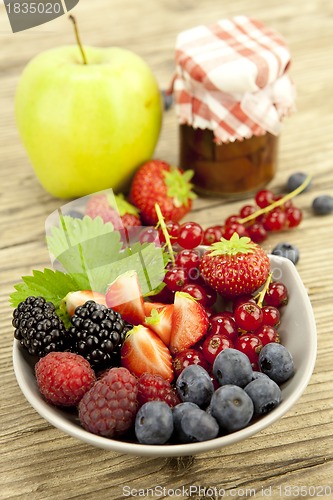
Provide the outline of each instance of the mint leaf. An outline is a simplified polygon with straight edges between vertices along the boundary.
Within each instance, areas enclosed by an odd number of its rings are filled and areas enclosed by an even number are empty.
[[[55,305],[56,309],[59,309],[62,299],[70,292],[86,289],[88,284],[84,276],[80,275],[75,276],[66,274],[60,271],[54,271],[50,269],[44,269],[44,271],[34,270],[31,276],[22,276],[22,282],[14,286],[15,290],[10,296],[10,302],[13,307],[17,307],[19,303],[23,301],[30,296],[40,296],[44,297],[46,301],[50,301]]]

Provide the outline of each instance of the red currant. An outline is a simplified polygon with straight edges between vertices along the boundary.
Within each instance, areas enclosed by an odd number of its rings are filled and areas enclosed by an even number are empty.
[[[177,291],[181,291],[186,284],[187,284],[188,280],[186,271],[183,268],[179,267],[173,267],[173,268],[167,271],[164,278],[164,281],[169,290],[176,292]]]
[[[267,232],[263,225],[258,222],[256,222],[251,225],[247,227],[248,235],[251,239],[252,241],[256,243],[260,243],[264,241],[267,237]]]
[[[259,368],[258,358],[259,360],[259,354],[263,346],[261,339],[257,336],[253,334],[244,334],[240,336],[235,344],[235,348],[247,355],[251,363],[253,369],[256,370]]]
[[[155,243],[155,245],[160,245],[159,233],[156,229],[152,227],[148,227],[142,231],[139,237],[139,240],[141,244],[146,243]]]
[[[256,211],[256,207],[253,205],[245,205],[241,208],[240,213],[240,218],[245,218],[251,215]]]
[[[204,307],[208,306],[208,299],[206,295],[205,290],[201,285],[195,283],[191,283],[186,285],[182,288],[182,291],[187,293],[189,294],[194,298]]]
[[[267,214],[263,223],[264,228],[268,231],[278,231],[282,230],[286,223],[287,218],[286,214],[281,208],[277,207],[272,210]]]
[[[237,297],[232,301],[232,305],[233,313],[237,307],[242,304],[251,302],[252,303],[256,303],[254,299],[251,295],[241,295]]]
[[[241,304],[235,309],[234,314],[235,321],[238,328],[247,332],[255,330],[262,324],[263,316],[262,310],[256,303],[250,302],[246,302]]]
[[[217,225],[215,226],[211,226],[206,229],[203,234],[203,239],[202,244],[204,245],[208,245],[208,246],[216,242],[220,241],[223,231],[224,227],[222,226]]]
[[[276,307],[280,307],[287,304],[288,300],[288,292],[287,288],[283,283],[279,282],[272,282],[269,286],[264,298],[264,304]]]
[[[285,210],[286,218],[286,227],[287,227],[291,228],[296,227],[301,223],[303,216],[302,211],[298,208],[294,206],[293,206]]]
[[[271,204],[274,200],[274,195],[272,191],[263,189],[265,190],[262,190],[258,191],[255,197],[256,204],[261,208],[264,208]]]
[[[220,334],[213,333],[208,336],[205,339],[202,350],[204,356],[208,363],[213,364],[216,357],[223,349],[228,348],[233,348],[234,345],[230,338]]]
[[[225,225],[228,225],[234,223],[238,223],[238,222],[240,218],[240,216],[236,214],[233,214],[229,216],[225,221]]]
[[[228,240],[230,240],[231,236],[236,232],[240,237],[247,236],[248,236],[247,228],[242,224],[234,222],[226,225],[224,230],[223,233],[223,237]]]
[[[200,255],[198,251],[193,249],[182,249],[182,250],[178,252],[175,256],[175,262],[178,267],[182,267],[183,268],[187,271],[189,272],[191,270],[199,267],[200,259]]]
[[[210,327],[209,334],[219,334],[227,337],[232,341],[236,340],[238,336],[238,330],[235,321],[232,316],[225,313],[219,313],[210,317]]]
[[[171,220],[165,222],[166,228],[170,238],[171,242],[171,244],[177,240],[180,224],[177,222]],[[165,237],[162,230],[160,228],[159,230],[159,236],[161,243],[165,243],[166,242]]]
[[[267,305],[266,307],[265,304],[262,308],[263,316],[263,324],[269,325],[275,327],[279,325],[280,321],[280,313],[278,309],[276,307]]]
[[[277,329],[272,326],[266,324],[262,324],[258,329],[254,331],[254,335],[258,337],[261,341],[264,346],[268,343],[273,342],[279,342],[279,335]]]
[[[173,359],[173,366],[176,379],[184,369],[188,366],[193,364],[197,364],[208,370],[208,364],[202,352],[196,349],[190,348],[177,354]]]
[[[196,247],[201,244],[203,237],[203,229],[198,223],[194,222],[187,222],[180,225],[177,242],[182,248],[191,249]]]

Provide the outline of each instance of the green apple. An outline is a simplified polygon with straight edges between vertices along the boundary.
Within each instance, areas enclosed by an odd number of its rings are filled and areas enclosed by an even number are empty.
[[[127,189],[135,170],[152,156],[158,140],[162,119],[162,98],[157,82],[150,68],[143,59],[131,51],[119,47],[103,48],[84,47],[87,65],[83,63],[79,47],[74,45],[61,47],[46,51],[34,57],[24,69],[18,85],[15,102],[17,126],[31,163],[42,186],[55,197],[64,198],[78,197],[108,188],[120,191]]]

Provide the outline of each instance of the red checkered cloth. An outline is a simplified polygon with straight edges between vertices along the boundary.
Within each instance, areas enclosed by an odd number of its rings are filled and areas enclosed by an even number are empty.
[[[294,110],[295,89],[287,72],[290,62],[290,54],[285,42],[279,34],[255,20],[241,15],[230,19],[224,19],[211,26],[199,26],[180,33],[176,41],[176,72],[173,84],[176,113],[181,124],[187,124],[197,128],[213,130],[216,143],[235,141],[269,132],[275,135],[280,134],[282,118]]]

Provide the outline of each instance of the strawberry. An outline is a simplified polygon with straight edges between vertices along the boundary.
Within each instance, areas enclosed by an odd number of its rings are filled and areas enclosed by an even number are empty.
[[[200,262],[200,272],[206,282],[214,289],[223,296],[230,298],[236,297],[242,295],[251,294],[264,284],[268,276],[270,269],[270,264],[268,256],[262,248],[248,237],[241,237],[235,232],[229,240],[223,238],[218,242],[212,244],[208,251],[205,252]]]
[[[149,316],[145,318],[145,325],[151,328],[161,339],[168,346],[170,342],[171,330],[172,318],[174,306],[173,304],[168,304],[161,307],[155,308],[152,309]]]
[[[151,312],[153,309],[157,309],[164,306],[165,304],[162,302],[155,302],[145,301],[144,303],[144,307],[145,315],[146,317],[150,316]]]
[[[192,346],[202,338],[207,331],[209,324],[208,316],[204,308],[190,295],[184,292],[175,292],[174,309],[172,318],[171,335],[169,348],[172,354],[176,354]]]
[[[76,308],[86,303],[87,301],[92,300],[95,302],[106,306],[106,300],[104,295],[98,292],[90,290],[85,290],[81,291],[69,292],[63,300],[63,304],[71,318],[73,316]]]
[[[104,222],[111,222],[116,230],[127,229],[134,226],[141,226],[141,221],[138,209],[125,200],[123,194],[116,195],[105,193],[102,193],[91,196],[86,205],[85,214],[93,218],[100,216]]]
[[[111,308],[115,311],[120,313],[123,319],[128,322],[135,325],[144,323],[145,318],[144,303],[138,277],[136,271],[127,271],[119,276],[109,285],[105,296],[107,307]]]
[[[193,185],[189,182],[193,174],[191,170],[184,171],[175,167],[171,167],[168,163],[160,160],[151,160],[141,166],[134,176],[131,186],[130,193],[130,200],[140,211],[142,221],[148,225],[156,225],[158,221],[155,209],[155,205],[157,202],[166,221],[169,220],[178,221],[188,213],[192,206],[192,200],[196,197],[192,191]]]
[[[157,335],[148,327],[141,325],[136,325],[127,334],[121,349],[121,365],[126,368],[138,377],[144,373],[158,374],[162,376],[165,380],[172,381],[174,377],[171,354],[168,348]]]

